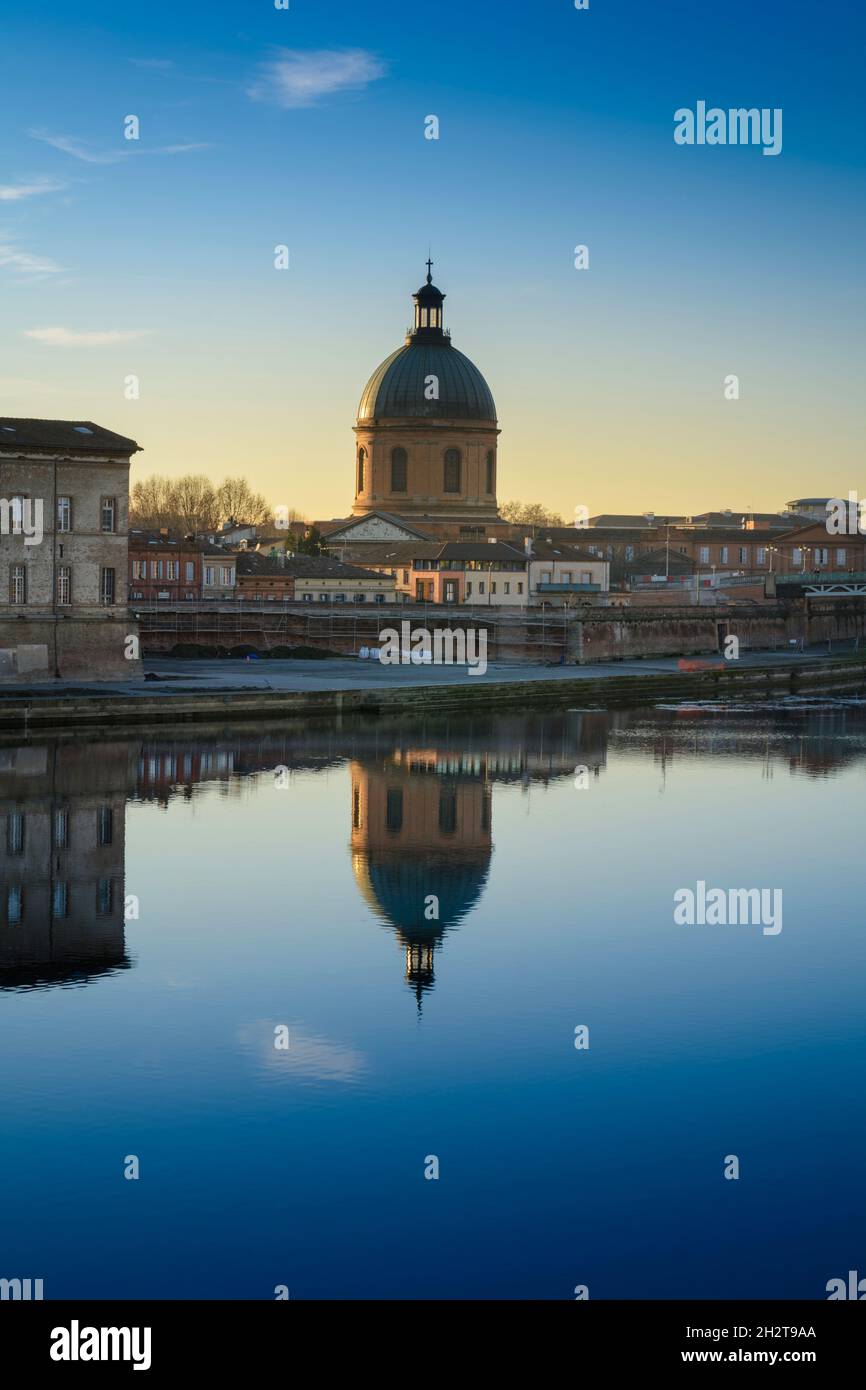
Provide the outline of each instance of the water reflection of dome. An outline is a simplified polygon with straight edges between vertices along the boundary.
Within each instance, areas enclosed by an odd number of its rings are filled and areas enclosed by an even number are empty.
[[[406,956],[406,978],[419,1001],[434,983],[434,955],[447,931],[459,925],[478,904],[488,877],[492,848],[491,823],[491,790],[482,759],[450,760],[445,766],[437,751],[426,749],[398,750],[383,760],[351,763],[352,811],[352,869],[362,895],[376,917],[394,929]]]
[[[472,856],[457,852],[447,857],[431,854],[409,857],[358,852],[353,855],[353,871],[360,890],[373,911],[403,933],[440,933],[459,924],[480,900],[489,873],[490,853]],[[425,902],[431,894],[437,899],[439,918],[435,922],[425,918]]]

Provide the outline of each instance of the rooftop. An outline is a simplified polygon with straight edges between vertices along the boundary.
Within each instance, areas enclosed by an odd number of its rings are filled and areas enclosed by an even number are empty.
[[[130,455],[142,449],[134,440],[116,433],[87,420],[57,420],[14,417],[0,417],[0,448],[13,447],[42,450]]]

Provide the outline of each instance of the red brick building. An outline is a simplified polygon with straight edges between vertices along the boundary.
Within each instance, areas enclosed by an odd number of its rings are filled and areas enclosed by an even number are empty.
[[[145,602],[197,600],[201,599],[202,577],[202,545],[191,538],[173,539],[167,532],[148,532],[133,529],[129,534],[129,600]]]

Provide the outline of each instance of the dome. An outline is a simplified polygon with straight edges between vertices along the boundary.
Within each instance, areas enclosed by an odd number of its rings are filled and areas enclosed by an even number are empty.
[[[490,388],[478,368],[443,335],[439,341],[411,341],[391,354],[373,373],[362,395],[358,411],[358,422],[393,418],[454,419],[496,422],[496,409]],[[425,381],[430,375],[438,377],[439,400],[428,400],[425,396]]]
[[[400,930],[407,937],[435,935],[458,925],[472,910],[481,898],[490,867],[490,850],[470,853],[452,853],[447,856],[401,852],[357,852],[353,857],[353,872],[363,895],[375,914]],[[439,918],[430,922],[424,916],[425,900],[429,894],[435,894],[439,901]]]

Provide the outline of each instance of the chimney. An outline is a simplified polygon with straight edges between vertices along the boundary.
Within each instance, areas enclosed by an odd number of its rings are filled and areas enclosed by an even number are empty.
[[[644,513],[644,517],[647,522],[652,525],[655,520],[655,515],[654,511],[648,511]]]
[[[533,542],[531,537],[528,536],[524,538],[524,550],[527,557],[531,559],[533,550]]]

